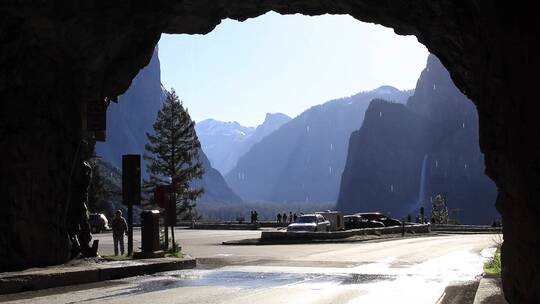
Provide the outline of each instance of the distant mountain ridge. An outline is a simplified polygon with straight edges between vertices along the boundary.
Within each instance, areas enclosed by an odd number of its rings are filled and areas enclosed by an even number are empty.
[[[157,47],[149,64],[139,72],[132,82],[128,90],[120,96],[118,104],[111,104],[108,109],[107,122],[107,142],[96,144],[96,154],[117,167],[121,168],[121,155],[126,154],[145,154],[144,146],[147,142],[146,133],[152,133],[155,120],[164,100],[165,91],[161,84],[160,71],[160,65]],[[205,187],[205,194],[198,200],[202,202],[241,202],[240,198],[234,193],[226,183],[222,175],[212,167],[202,150],[200,156],[205,172],[202,179],[193,182],[194,186]],[[142,160],[141,176],[147,177],[146,166],[146,161]]]
[[[235,192],[246,201],[299,202],[336,202],[339,189],[339,185],[347,154],[348,139],[352,131],[356,130],[361,126],[365,111],[372,99],[385,97],[399,103],[404,103],[413,91],[401,91],[388,85],[373,90],[359,93],[350,97],[333,100],[321,105],[315,106],[305,111],[297,117],[288,122],[253,146],[250,151],[240,158],[235,168],[230,171],[225,177],[228,183]]]
[[[249,151],[252,146],[290,120],[287,115],[279,113],[267,113],[264,122],[256,128],[243,126],[236,122],[225,122],[212,119],[204,120],[196,124],[196,129],[202,148],[205,152],[210,160],[211,164],[223,174],[225,174],[235,166],[239,158]]]

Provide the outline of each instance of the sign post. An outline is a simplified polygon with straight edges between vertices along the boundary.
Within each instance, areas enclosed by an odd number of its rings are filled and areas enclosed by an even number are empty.
[[[168,243],[169,245],[168,236],[168,229],[169,225],[172,229],[171,234],[174,245],[174,227],[176,224],[176,202],[175,189],[174,185],[160,185],[155,188],[154,193],[154,199],[157,205],[161,208],[165,209],[164,217],[165,237],[165,250],[168,249]]]
[[[140,155],[122,155],[122,190],[123,204],[128,206],[128,255],[133,255],[133,205],[140,205],[141,201],[141,188]]]

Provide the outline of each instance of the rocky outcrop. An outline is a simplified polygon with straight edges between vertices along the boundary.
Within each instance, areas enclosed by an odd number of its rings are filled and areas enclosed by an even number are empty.
[[[304,202],[328,202],[335,203],[338,195],[339,185],[347,154],[347,145],[351,132],[358,129],[362,122],[365,111],[372,99],[385,97],[396,102],[405,102],[413,91],[401,91],[389,86],[384,86],[373,90],[359,93],[349,97],[334,100],[312,107],[290,121],[252,147],[250,151],[240,158],[237,165],[225,178],[232,189],[246,201],[261,201],[299,203]]]
[[[433,134],[427,126],[431,123],[427,119],[407,109],[405,105],[392,103],[382,100],[373,100],[368,109],[361,129],[353,132],[350,137],[347,160],[341,181],[337,209],[347,213],[379,211],[400,217],[414,209],[420,181],[420,173],[424,155],[430,149],[429,139]]]
[[[529,89],[536,87],[536,74],[540,67],[536,11],[534,2],[514,4],[503,1],[436,1],[306,0],[292,1],[275,0],[243,1],[237,0],[199,1],[112,1],[76,2],[63,0],[43,2],[24,0],[9,0],[0,3],[0,95],[4,101],[0,117],[1,172],[0,185],[3,195],[2,212],[0,216],[0,269],[10,266],[15,268],[63,262],[68,257],[69,243],[66,236],[69,205],[75,192],[74,179],[84,182],[83,176],[74,174],[74,167],[88,156],[81,154],[81,139],[91,143],[93,136],[86,123],[86,107],[99,108],[106,98],[114,98],[124,92],[139,70],[149,62],[155,45],[162,33],[208,33],[224,18],[242,20],[258,16],[272,10],[284,14],[348,14],[359,20],[381,24],[393,28],[397,34],[414,35],[436,55],[449,70],[454,82],[477,106],[480,125],[480,145],[485,157],[487,175],[493,179],[498,189],[497,207],[503,216],[505,241],[502,252],[504,292],[510,303],[539,303],[540,262],[536,253],[540,251],[540,230],[536,228],[540,212],[537,200],[540,195],[540,142],[535,139],[540,132],[536,91]]]
[[[420,207],[424,207],[429,216],[431,208],[430,198],[440,193],[445,194],[450,208],[458,211],[452,216],[462,223],[477,224],[490,224],[499,217],[495,208],[496,187],[484,173],[484,159],[477,145],[478,139],[478,118],[475,107],[453,84],[446,70],[435,56],[430,55],[427,64],[418,81],[414,95],[409,98],[406,106],[380,101],[373,101],[368,110],[362,128],[351,135],[347,163],[342,177],[338,209],[350,213],[359,212],[382,211],[403,219],[409,214],[418,215]]]

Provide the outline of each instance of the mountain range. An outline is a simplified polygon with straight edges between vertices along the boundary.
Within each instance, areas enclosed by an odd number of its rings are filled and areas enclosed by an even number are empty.
[[[384,86],[371,91],[362,92],[353,96],[330,101],[324,104],[312,107],[286,123],[251,147],[249,151],[239,159],[237,165],[224,177],[232,189],[245,201],[300,202],[336,202],[338,194],[339,185],[347,154],[348,139],[352,131],[356,130],[361,126],[365,110],[373,98],[385,98],[398,103],[404,103],[413,91],[401,91],[389,86]]]
[[[254,144],[255,144],[290,120],[287,115],[279,113],[271,114],[267,113],[264,122],[256,128],[243,126],[236,122],[225,122],[212,119],[204,120],[196,124],[196,131],[203,149],[207,155],[213,167],[217,169],[223,174],[227,174],[236,164],[239,158],[249,151]]]

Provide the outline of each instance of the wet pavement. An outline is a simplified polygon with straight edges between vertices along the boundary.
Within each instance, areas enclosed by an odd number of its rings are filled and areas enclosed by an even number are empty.
[[[253,246],[242,255],[234,248],[219,246],[221,252],[208,255],[196,269],[169,272],[120,280],[24,293],[0,297],[0,302],[13,303],[251,303],[428,303],[437,303],[449,285],[469,284],[479,278],[484,260],[493,254],[491,236],[474,236],[455,236],[431,237],[362,244],[317,245],[309,246],[304,245],[272,246]]]

